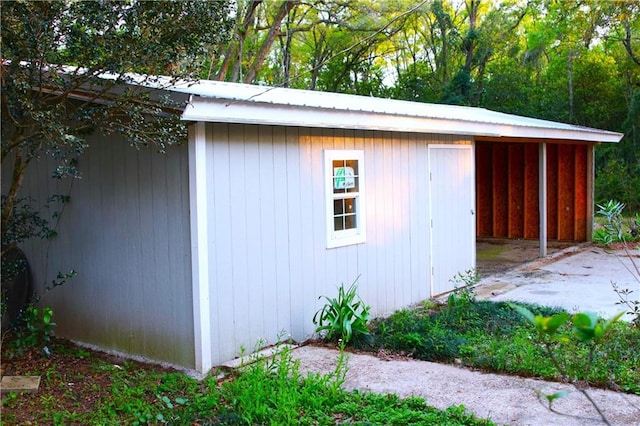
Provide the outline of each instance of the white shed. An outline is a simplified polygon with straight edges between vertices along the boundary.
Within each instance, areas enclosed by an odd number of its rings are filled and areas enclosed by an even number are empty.
[[[478,210],[475,143],[536,144],[535,183],[539,203],[526,207],[537,215],[541,248],[547,243],[547,188],[557,184],[547,181],[546,155],[547,144],[584,146],[584,160],[571,167],[587,177],[571,181],[587,191],[586,205],[592,201],[593,145],[599,142],[618,142],[622,134],[521,117],[475,108],[424,104],[358,96],[207,81],[192,85],[174,86],[174,95],[190,97],[181,117],[189,123],[189,142],[162,155],[147,150],[135,151],[119,137],[92,136],[89,149],[78,165],[84,177],[65,186],[46,178],[45,163],[28,175],[23,192],[43,201],[51,193],[69,193],[72,200],[61,219],[60,236],[48,249],[35,240],[25,247],[37,284],[55,271],[76,268],[79,277],[54,291],[41,293],[44,303],[54,307],[60,336],[205,371],[240,354],[242,347],[250,351],[258,341],[274,342],[282,332],[301,342],[314,334],[313,315],[321,306],[320,295],[335,295],[341,281],[348,285],[359,276],[359,294],[378,316],[453,289],[452,276],[475,267],[475,244]],[[520,163],[510,160],[510,171]]]

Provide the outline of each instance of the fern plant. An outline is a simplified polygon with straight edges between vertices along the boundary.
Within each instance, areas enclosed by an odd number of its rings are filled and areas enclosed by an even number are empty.
[[[338,296],[334,298],[326,296],[318,297],[325,300],[325,305],[314,314],[313,323],[317,326],[316,333],[324,333],[327,340],[339,342],[340,340],[344,344],[365,342],[370,344],[373,339],[368,328],[368,323],[370,319],[370,311],[371,307],[365,304],[360,298],[357,293],[357,285],[358,277],[346,290],[342,282],[338,289]]]

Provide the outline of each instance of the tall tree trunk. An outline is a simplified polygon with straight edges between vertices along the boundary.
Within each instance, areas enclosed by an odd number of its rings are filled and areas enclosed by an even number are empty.
[[[24,159],[21,149],[15,150],[15,155],[11,185],[5,197],[4,204],[1,215],[1,227],[2,241],[4,241],[5,234],[8,230],[9,223],[14,211],[16,200],[23,181],[26,169],[30,161],[29,159]],[[9,247],[2,246],[2,253]]]
[[[291,29],[291,23],[295,18],[295,11],[292,12],[294,13],[290,13],[287,19],[287,30],[285,36],[285,40],[283,48],[282,58],[283,72],[283,76],[282,87],[290,87],[291,71],[291,49],[293,38],[293,33],[294,33]]]
[[[283,1],[273,22],[268,32],[265,40],[260,47],[256,55],[252,64],[246,74],[243,80],[246,83],[252,83],[256,77],[258,72],[262,66],[280,30],[281,23],[290,11],[301,2],[298,0],[283,0]]]
[[[474,57],[474,50],[476,43],[476,34],[475,34],[477,26],[478,11],[480,4],[480,0],[469,0],[466,4],[467,10],[469,17],[469,31],[467,36],[465,39],[464,44],[466,52],[465,65],[465,69],[470,73]]]
[[[573,49],[571,45],[569,45],[568,52],[568,62],[567,66],[568,72],[568,84],[569,106],[569,118],[568,116],[569,123],[574,123],[574,101],[573,78]]]
[[[439,37],[438,36],[432,27],[430,32],[432,45],[436,46],[439,40],[441,44],[441,49],[439,53],[434,48],[435,64],[436,72],[441,75],[442,86],[446,86],[448,79],[448,56],[449,52],[448,37],[448,33],[451,25],[449,18],[444,11],[442,1],[438,1],[433,4],[431,9],[435,17],[437,25],[435,25],[440,32]]]
[[[625,37],[622,41],[626,51],[630,59],[636,64],[640,66],[640,57],[634,51],[632,45],[632,34],[631,27],[628,20],[624,20],[622,24],[625,30]]]
[[[325,45],[326,34],[323,31],[317,39],[315,32],[314,35],[314,44],[315,48],[312,63],[311,75],[308,90],[315,90],[320,71],[323,65],[326,58],[330,56],[329,51],[324,49]]]
[[[251,0],[247,8],[247,11],[240,27],[236,27],[235,31],[237,36],[237,40],[230,42],[228,47],[224,55],[224,59],[221,68],[216,77],[216,80],[223,81],[225,80],[230,65],[235,58],[236,62],[234,64],[234,76],[238,71],[238,62],[241,62],[242,55],[241,54],[244,43],[248,34],[251,22],[254,18],[257,7],[262,3],[262,0]]]

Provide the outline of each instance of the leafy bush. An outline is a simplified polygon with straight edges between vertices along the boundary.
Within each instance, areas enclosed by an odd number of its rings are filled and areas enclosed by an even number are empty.
[[[23,310],[18,319],[18,323],[14,330],[15,336],[11,341],[9,353],[11,357],[17,356],[21,356],[25,350],[34,346],[40,346],[45,355],[49,355],[50,351],[49,344],[53,335],[56,324],[53,321],[53,310],[49,307],[45,307],[40,310],[31,304]]]
[[[621,313],[606,321],[593,312],[579,312],[571,316],[564,311],[551,316],[535,315],[525,307],[515,304],[509,305],[535,327],[537,335],[536,343],[543,348],[547,359],[554,367],[564,380],[573,384],[576,390],[582,393],[600,415],[605,424],[609,424],[608,420],[599,408],[598,404],[592,399],[583,387],[578,385],[577,374],[583,374],[588,378],[597,357],[606,357],[606,352],[602,350],[602,345],[605,338],[622,315]],[[550,407],[555,399],[566,396],[567,390],[549,395],[545,395]],[[570,362],[563,362],[562,354],[571,354]],[[583,356],[579,357],[581,344],[586,350]]]
[[[466,365],[493,371],[558,380],[562,378],[542,346],[536,344],[536,332],[523,317],[505,302],[471,301],[464,303],[448,303],[442,306],[398,311],[386,319],[376,321],[372,332],[375,339],[374,347],[399,351],[419,359],[435,361],[461,362]],[[598,350],[593,350],[589,345],[582,342],[574,342],[559,354],[557,360],[564,365],[571,376],[602,387],[619,389],[640,394],[637,378],[640,373],[640,330],[623,323],[610,325],[609,332],[598,341]],[[524,305],[535,316],[547,317],[569,315],[560,309],[535,305]],[[588,359],[592,359],[590,369],[584,362]]]
[[[604,218],[603,228],[598,229],[594,234],[594,241],[601,244],[608,245],[615,242],[622,242],[633,241],[638,237],[640,222],[640,215],[636,214],[636,218],[631,218],[627,220],[621,215],[626,206],[621,202],[613,200],[607,202],[602,204],[597,204],[597,209],[596,214]]]
[[[407,353],[419,359],[434,361],[450,361],[460,356],[460,351],[470,344],[475,335],[487,336],[486,335],[500,336],[513,334],[515,328],[522,327],[525,321],[504,302],[475,301],[464,297],[450,296],[446,305],[427,313],[417,310],[400,310],[389,317],[377,323],[373,333],[376,347],[382,347]],[[556,309],[527,305],[536,312],[556,312]]]
[[[368,329],[368,323],[370,319],[370,306],[365,305],[357,294],[357,278],[346,291],[343,284],[339,285],[337,298],[332,298],[325,296],[319,297],[325,299],[326,303],[313,317],[313,323],[317,326],[316,331],[318,333],[326,332],[326,339],[337,341],[341,341],[345,344],[353,343],[358,344],[371,342],[372,338]]]

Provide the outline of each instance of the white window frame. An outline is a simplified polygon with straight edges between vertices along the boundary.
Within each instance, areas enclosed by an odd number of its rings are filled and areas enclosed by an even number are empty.
[[[364,150],[324,150],[324,168],[326,211],[327,249],[362,243],[366,242],[366,220],[365,197],[365,175]],[[341,194],[336,194],[333,189],[334,181],[333,161],[344,161],[346,160],[354,160],[358,162],[358,191]],[[334,227],[334,200],[343,198],[356,198],[356,227],[352,229],[336,231]]]

